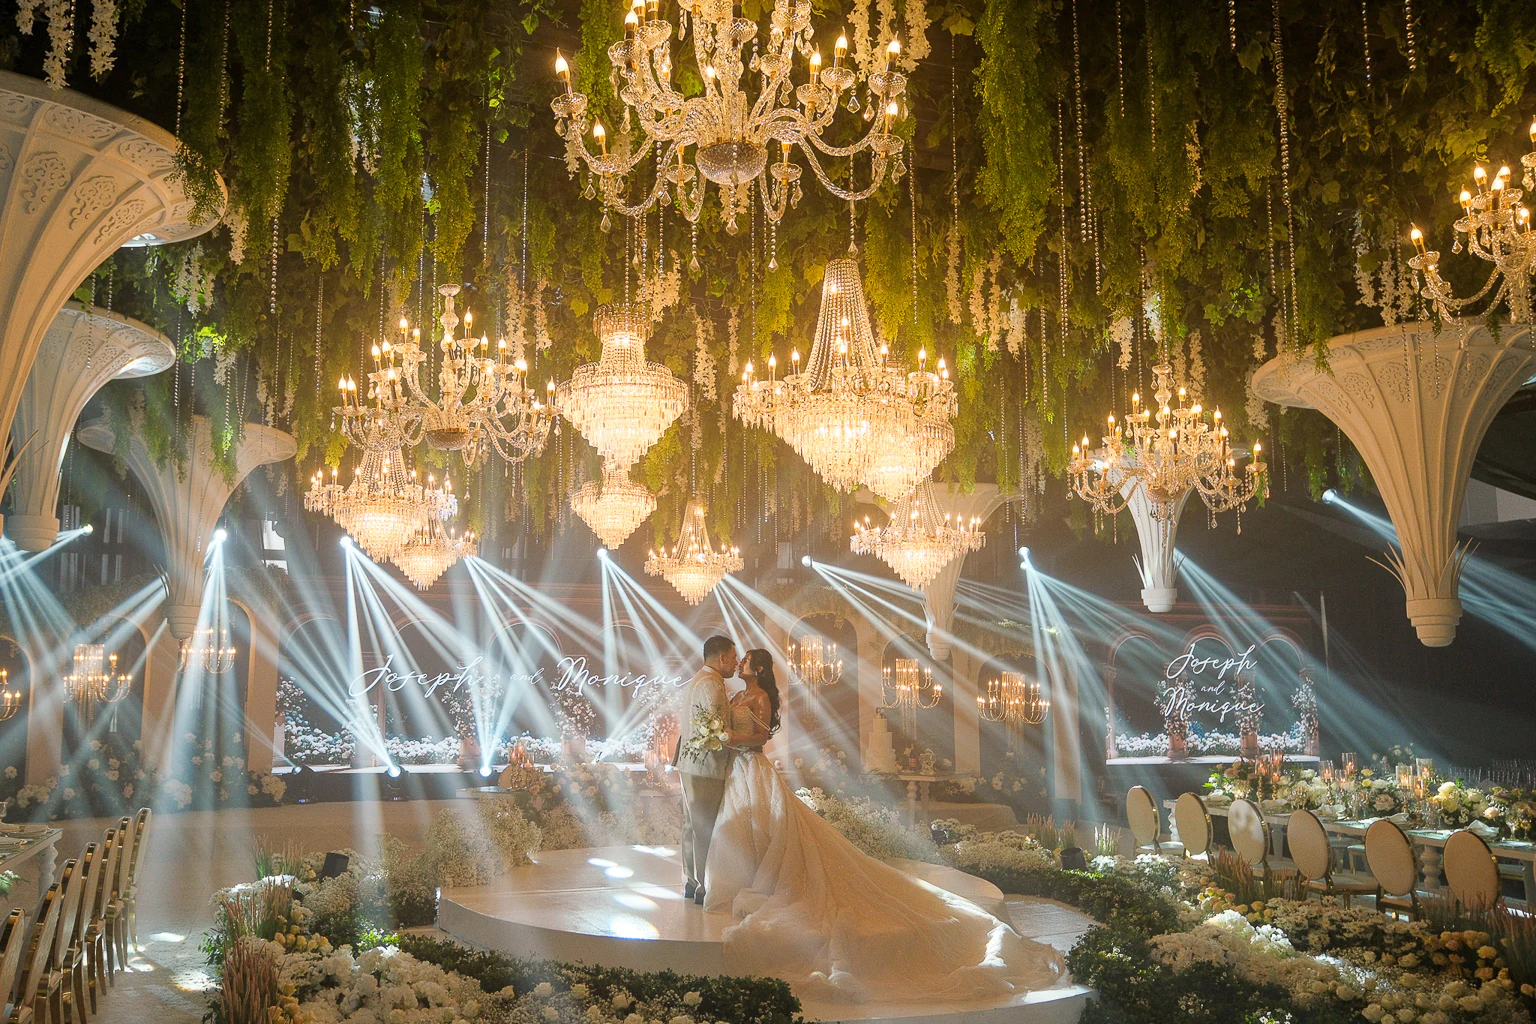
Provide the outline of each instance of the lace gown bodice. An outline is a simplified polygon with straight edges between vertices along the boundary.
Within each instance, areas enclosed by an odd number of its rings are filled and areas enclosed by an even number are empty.
[[[723,932],[724,957],[730,973],[783,977],[802,998],[845,1001],[952,1001],[1003,996],[1053,985],[1062,972],[1061,956],[1050,947],[1029,941],[979,908],[864,854],[799,798],[760,750],[734,751],[707,869],[705,910],[732,914],[738,921]],[[769,710],[755,693],[732,701],[731,725],[735,732],[764,731]]]

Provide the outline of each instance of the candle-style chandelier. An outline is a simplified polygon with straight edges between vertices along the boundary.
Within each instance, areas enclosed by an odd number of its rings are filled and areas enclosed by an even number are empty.
[[[1213,525],[1217,514],[1235,509],[1240,511],[1257,494],[1269,495],[1265,464],[1260,460],[1261,444],[1253,443],[1251,462],[1239,474],[1235,461],[1245,453],[1231,446],[1219,409],[1208,418],[1200,402],[1187,405],[1186,388],[1178,387],[1176,406],[1168,403],[1175,397],[1171,366],[1164,362],[1154,367],[1156,407],[1143,409],[1137,392],[1131,398],[1133,408],[1124,427],[1110,414],[1101,447],[1091,450],[1088,437],[1073,447],[1069,471],[1071,491],[1091,504],[1096,518],[1115,515],[1126,508],[1138,487],[1145,492],[1154,520],[1175,522],[1185,496],[1192,490],[1199,494],[1209,511]]]
[[[625,106],[619,132],[610,141],[608,129],[589,115],[587,95],[574,89],[569,65],[558,53],[555,66],[565,90],[552,101],[557,130],[566,142],[566,165],[572,176],[585,168],[590,178],[584,195],[623,215],[634,216],[673,199],[686,220],[697,224],[706,202],[706,180],[718,185],[727,232],[736,233],[738,216],[748,211],[756,181],[766,217],[774,230],[785,212],[800,202],[802,169],[792,158],[796,146],[826,191],[850,203],[867,198],[890,176],[903,174],[902,141],[893,129],[906,114],[900,101],[907,79],[891,65],[900,58],[900,44],[893,39],[884,51],[881,69],[865,74],[849,62],[847,39],[838,37],[829,68],[812,42],[811,4],[805,0],[774,0],[767,39],[759,41],[758,25],[736,13],[733,0],[692,0],[678,5],[677,37],[680,44],[691,30],[697,88],[674,88],[673,26],[659,16],[659,0],[631,0],[623,39],[608,47],[617,95]],[[859,85],[865,85],[864,114],[870,129],[846,146],[833,145],[823,137],[842,106],[857,114]],[[870,175],[866,188],[840,187],[824,171],[820,157],[853,158],[868,152]],[[646,164],[659,170],[648,191],[633,204],[628,203],[629,176]],[[797,86],[792,81],[797,55],[805,59],[809,80]]]
[[[78,712],[85,721],[93,721],[98,705],[121,702],[132,690],[133,674],[117,670],[118,657],[117,653],[107,654],[103,644],[76,644],[74,654],[72,671],[61,678],[68,699],[76,705]]]
[[[916,715],[918,711],[932,709],[941,703],[943,695],[942,685],[933,681],[931,668],[923,666],[916,659],[896,658],[893,663],[882,667],[882,706],[887,709],[896,709],[900,713],[905,736],[916,742]]]
[[[0,722],[8,720],[15,716],[22,705],[23,695],[19,690],[13,690],[9,689],[8,669],[0,669]]]
[[[400,450],[366,450],[350,484],[342,485],[336,468],[328,481],[321,470],[312,476],[304,507],[331,517],[376,561],[392,560],[431,519],[445,520],[457,513],[458,502],[447,479],[440,484],[430,474],[426,485],[419,483],[415,469],[406,472]]]
[[[1417,252],[1408,265],[1422,275],[1419,290],[1442,320],[1455,320],[1466,306],[1486,300],[1485,313],[1491,313],[1502,303],[1507,307],[1509,319],[1515,323],[1532,323],[1531,277],[1536,268],[1536,232],[1532,231],[1531,212],[1522,202],[1524,191],[1509,187],[1510,167],[1502,165],[1490,181],[1486,169],[1478,164],[1472,173],[1476,193],[1463,189],[1458,198],[1464,214],[1454,222],[1455,236],[1452,253],[1465,251],[1493,265],[1490,276],[1478,293],[1459,300],[1439,272],[1439,252],[1427,249],[1422,231],[1415,225],[1409,234]],[[1520,158],[1525,171],[1522,182],[1526,190],[1536,189],[1536,119],[1530,129],[1533,150]]]
[[[430,517],[416,531],[392,561],[419,590],[427,590],[450,568],[463,558],[474,552],[477,537],[472,529],[460,535],[440,518]]]
[[[1043,695],[1039,683],[1030,681],[1020,672],[1004,671],[996,678],[988,681],[986,694],[977,696],[979,718],[991,722],[1002,722],[1013,728],[1042,724],[1050,709],[1050,700]]]
[[[203,672],[211,674],[222,674],[232,668],[237,653],[236,648],[230,643],[228,626],[212,625],[197,629],[192,635],[182,642],[180,653],[180,666],[183,671],[200,664]]]
[[[980,520],[974,517],[967,521],[940,511],[932,482],[924,480],[911,494],[893,505],[887,525],[880,527],[871,526],[867,515],[863,522],[855,522],[849,549],[856,554],[873,554],[888,564],[907,585],[915,589],[923,589],[951,562],[981,548],[986,543]]]
[[[627,470],[605,469],[602,479],[588,481],[573,493],[570,499],[571,508],[601,539],[608,548],[616,550],[656,509],[656,497],[647,488],[629,479]]]
[[[826,265],[817,331],[804,369],[797,348],[791,354],[791,374],[778,378],[776,357],[770,355],[767,379],[758,379],[750,362],[734,395],[733,414],[748,425],[772,430],[787,443],[833,488],[847,492],[863,485],[891,502],[905,497],[953,450],[957,399],[943,358],[929,371],[925,351],[919,351],[917,370],[909,372],[887,364],[888,349],[875,344],[858,264],[854,259],[837,259]]]
[[[788,659],[795,678],[802,683],[811,686],[824,686],[836,684],[842,678],[844,663],[834,642],[818,634],[809,633],[789,645]]]
[[[510,359],[506,340],[498,341],[493,353],[487,335],[472,336],[473,314],[466,311],[461,321],[454,304],[461,286],[447,283],[437,289],[443,300],[435,398],[421,378],[422,367],[431,363],[420,342],[421,332],[403,318],[399,321],[400,339],[395,343],[383,342],[372,347],[375,370],[369,374],[369,395],[377,408],[358,407],[356,383],[350,378],[342,378],[343,404],[337,411],[345,424],[370,417],[393,424],[384,434],[399,436],[404,447],[424,440],[437,450],[458,452],[467,468],[472,468],[484,452],[493,449],[509,462],[517,462],[542,451],[550,431],[553,408],[527,384],[527,364],[522,358]]]
[[[555,388],[555,405],[598,452],[609,474],[626,471],[654,444],[688,406],[688,385],[663,365],[646,361],[644,348],[651,321],[649,311],[641,304],[617,304],[601,306],[593,319],[602,348],[599,361],[578,366],[570,379]]]
[[[728,575],[745,567],[738,548],[714,547],[707,533],[704,507],[696,497],[688,503],[678,541],[671,549],[654,550],[650,552],[644,567],[647,574],[664,578],[680,593],[689,605],[697,605]]]

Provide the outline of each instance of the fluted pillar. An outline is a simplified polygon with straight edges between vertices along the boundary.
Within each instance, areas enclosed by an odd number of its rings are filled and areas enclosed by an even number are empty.
[[[1258,369],[1252,385],[1260,398],[1286,406],[1318,409],[1349,437],[1368,467],[1396,530],[1401,550],[1386,556],[1407,594],[1406,611],[1423,644],[1436,647],[1451,644],[1461,615],[1459,581],[1464,551],[1457,546],[1457,522],[1472,462],[1491,420],[1519,386],[1536,371],[1536,340],[1529,325],[1501,324],[1496,337],[1483,324],[1447,324],[1437,333],[1430,323],[1412,323],[1343,335],[1330,341],[1327,368],[1320,368],[1311,354],[1279,356]]]
[[[149,452],[139,432],[130,439],[126,461],[149,495],[164,542],[169,580],[167,618],[172,635],[181,640],[190,636],[196,627],[201,600],[205,551],[229,495],[255,467],[292,459],[297,449],[292,436],[276,429],[247,422],[233,459],[235,471],[230,479],[215,465],[211,420],[202,416],[193,416],[186,464],[179,466],[169,459],[163,466]],[[104,452],[114,451],[114,436],[110,425],[99,419],[79,429],[80,443]]]
[[[154,375],[169,367],[176,357],[173,345],[162,334],[137,321],[71,300],[57,316],[45,335],[15,413],[11,434],[17,447],[31,441],[14,480],[13,514],[4,525],[5,532],[23,550],[41,551],[53,544],[60,528],[57,513],[60,469],[76,419],[93,395],[110,380]]]
[[[1172,610],[1177,600],[1176,540],[1179,520],[1193,489],[1186,489],[1174,505],[1172,519],[1162,519],[1154,514],[1154,505],[1145,488],[1132,479],[1121,486],[1121,493],[1127,498],[1127,507],[1137,531],[1141,552],[1138,569],[1143,585],[1141,595],[1145,608],[1154,613],[1165,613]]]
[[[176,177],[175,140],[168,132],[138,117],[70,90],[51,91],[37,79],[0,71],[0,438],[7,436],[39,347],[58,313],[87,276],[120,246],[182,240],[208,230],[213,224],[191,225],[191,204]]]

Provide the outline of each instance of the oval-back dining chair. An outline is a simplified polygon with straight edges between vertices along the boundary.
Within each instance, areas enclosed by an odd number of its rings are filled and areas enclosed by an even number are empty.
[[[1490,908],[1499,903],[1502,897],[1499,871],[1496,859],[1486,842],[1474,832],[1462,830],[1452,834],[1446,841],[1442,870],[1448,888],[1456,901],[1466,908]]]

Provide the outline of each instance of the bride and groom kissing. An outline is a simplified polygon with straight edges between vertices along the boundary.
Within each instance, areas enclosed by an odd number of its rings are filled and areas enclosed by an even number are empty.
[[[880,1001],[951,1001],[1002,997],[1052,985],[1061,974],[1061,957],[1054,949],[1028,940],[972,903],[863,853],[799,797],[762,751],[779,726],[780,698],[770,652],[756,648],[740,658],[731,638],[713,635],[703,643],[702,666],[683,691],[680,738],[674,762],[682,781],[684,895],[709,912],[728,914],[736,920],[722,932],[724,960],[730,973],[782,977],[804,998],[863,1002],[877,992]],[[732,698],[725,680],[739,674],[747,686]]]

